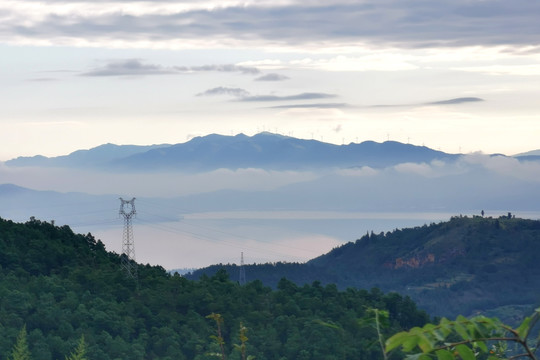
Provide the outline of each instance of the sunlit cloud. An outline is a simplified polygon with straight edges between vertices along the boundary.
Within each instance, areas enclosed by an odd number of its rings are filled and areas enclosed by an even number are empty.
[[[329,59],[316,59],[307,58],[300,60],[292,61],[291,65],[298,67],[316,69],[330,71],[400,71],[413,70],[419,67],[408,62],[406,59],[411,57],[397,54],[381,54],[379,55],[369,55],[355,58],[344,56],[339,56]]]
[[[519,65],[515,65],[492,65],[480,66],[458,67],[454,68],[454,70],[471,72],[484,73],[491,75],[506,75],[529,76],[540,76],[540,64],[527,64]]]

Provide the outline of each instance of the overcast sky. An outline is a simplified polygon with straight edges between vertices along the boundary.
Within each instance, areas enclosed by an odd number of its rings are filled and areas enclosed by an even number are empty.
[[[264,130],[305,138],[313,138],[338,144],[368,140],[394,140],[427,146],[453,153],[479,151],[512,154],[540,148],[540,2],[527,0],[370,0],[314,1],[310,0],[128,1],[0,0],[0,161],[23,155],[59,155],[109,142],[119,144],[177,143],[210,133],[251,135]]]

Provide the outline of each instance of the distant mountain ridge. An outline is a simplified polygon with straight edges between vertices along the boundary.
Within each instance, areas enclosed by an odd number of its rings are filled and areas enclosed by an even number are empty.
[[[117,145],[109,143],[86,150],[78,150],[67,155],[49,158],[41,155],[37,155],[32,157],[20,157],[7,161],[5,165],[18,167],[23,166],[58,167],[101,167],[117,159],[128,157],[137,153],[170,146],[169,144],[143,146],[131,145]]]
[[[380,168],[407,162],[421,163],[436,160],[455,160],[459,155],[446,153],[425,147],[391,141],[380,143],[369,141],[344,145],[337,145],[314,140],[306,140],[264,132],[251,136],[241,134],[230,136],[213,134],[202,137],[196,137],[187,142],[173,145],[162,145],[142,146],[105,144],[89,150],[79,150],[68,155],[50,158],[41,156],[21,157],[5,162],[9,166],[42,166],[98,168],[121,171],[158,171],[163,170],[186,171],[209,171],[221,168],[233,169],[248,168],[260,168],[274,170],[294,170],[324,168],[342,168],[366,166]]]

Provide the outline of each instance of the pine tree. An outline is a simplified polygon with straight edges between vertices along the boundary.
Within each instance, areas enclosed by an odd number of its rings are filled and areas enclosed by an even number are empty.
[[[16,344],[14,345],[12,353],[10,357],[7,358],[10,360],[31,360],[31,355],[28,347],[27,340],[27,336],[26,325],[24,325],[17,337]]]
[[[81,336],[77,348],[71,353],[69,357],[66,356],[66,360],[87,360],[86,353],[86,346],[84,338],[84,336]]]

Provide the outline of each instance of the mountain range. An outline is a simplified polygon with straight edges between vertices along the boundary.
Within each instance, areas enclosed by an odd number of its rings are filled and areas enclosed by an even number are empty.
[[[238,135],[234,136],[208,135],[175,145],[131,146],[109,144],[59,157],[17,158],[0,165],[0,216],[17,221],[25,221],[32,217],[69,225],[81,232],[98,234],[108,246],[118,246],[116,231],[123,225],[118,214],[118,198],[137,198],[138,231],[153,239],[141,253],[145,261],[171,268],[184,266],[198,267],[221,261],[234,261],[247,238],[258,250],[257,261],[306,259],[314,253],[294,250],[267,252],[273,244],[291,244],[296,249],[305,249],[307,239],[315,239],[325,252],[332,246],[346,242],[367,231],[384,231],[447,219],[454,214],[479,214],[482,209],[489,215],[510,212],[526,218],[536,218],[540,210],[540,163],[497,154],[448,154],[425,147],[389,141],[383,143],[365,142],[359,144],[337,145],[262,132],[254,136]],[[199,246],[197,262],[182,251],[181,241]],[[210,261],[202,247],[215,244],[220,248]],[[526,159],[535,156],[535,151],[518,155]],[[158,248],[168,249],[166,261]]]
[[[325,168],[344,168],[365,166],[380,168],[408,162],[416,163],[429,162],[436,160],[455,160],[459,155],[445,153],[425,147],[391,141],[380,143],[369,141],[344,145],[337,145],[314,140],[306,140],[264,132],[250,137],[243,134],[228,136],[214,134],[201,137],[196,137],[187,142],[171,145],[164,144],[160,145],[144,146],[106,144],[87,150],[78,150],[68,155],[48,158],[43,156],[21,157],[7,161],[6,165],[13,167],[33,166],[46,167],[65,167],[92,168],[119,171],[134,171],[138,172],[172,170],[179,171],[209,171],[222,168],[232,169],[251,168],[259,168],[273,170],[299,170]]]

